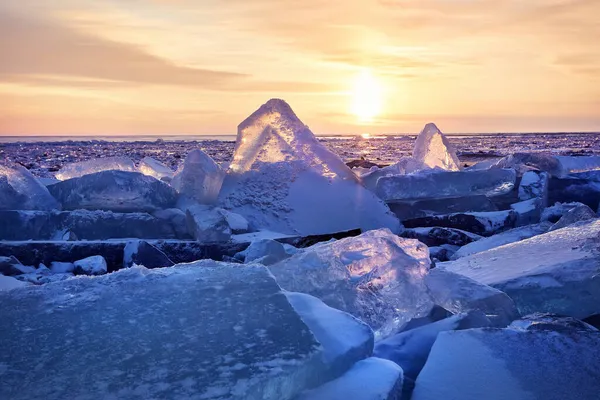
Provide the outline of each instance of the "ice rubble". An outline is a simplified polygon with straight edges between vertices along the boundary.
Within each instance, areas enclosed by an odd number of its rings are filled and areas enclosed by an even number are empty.
[[[206,205],[197,204],[186,208],[186,214],[188,230],[197,241],[202,242],[226,242],[230,240],[232,233],[232,229],[223,213],[220,213],[221,209]]]
[[[401,368],[396,364],[390,361],[374,357],[357,362],[348,372],[341,377],[312,390],[305,392],[296,400],[399,400],[403,379],[403,373]]]
[[[104,157],[70,164],[66,165],[55,174],[56,178],[62,181],[94,173],[111,170],[134,172],[136,171],[135,164],[131,159],[124,157]]]
[[[551,312],[581,318],[600,313],[600,257],[597,250],[600,231],[600,220],[596,219],[588,222],[582,222],[554,231],[485,251],[442,264],[438,264],[438,268],[461,274],[477,281],[504,291],[514,300],[522,314],[537,312]]]
[[[172,186],[183,196],[187,198],[203,204],[210,204],[215,203],[222,185],[224,177],[224,173],[220,166],[210,157],[200,149],[195,149],[190,151],[186,157],[184,162],[177,172],[172,181]]]
[[[18,165],[11,167],[0,165],[0,210],[12,209],[21,210],[49,210],[60,209],[60,204],[54,199],[45,186],[26,169]]]
[[[438,246],[447,244],[459,246],[463,246],[469,243],[482,239],[482,236],[470,232],[452,228],[438,227],[422,227],[420,228],[412,228],[403,230],[400,235],[403,237],[417,239],[428,246]]]
[[[529,225],[516,228],[490,236],[462,246],[450,259],[456,259],[491,249],[497,247],[527,239],[544,233],[553,225],[546,221],[538,224]]]
[[[427,247],[416,240],[399,238],[386,229],[367,231],[359,236],[315,245],[304,250],[283,261],[268,267],[279,283],[286,290],[308,293],[319,298],[330,306],[348,312],[368,323],[376,332],[377,337],[384,337],[394,332],[413,317],[419,317],[427,314],[433,305],[427,294],[423,281],[430,265],[429,255]]]
[[[600,332],[580,331],[518,331],[510,329],[472,329],[467,330],[443,332],[439,334],[424,368],[418,376],[412,400],[454,400],[475,399],[498,400],[531,400],[535,399],[554,400],[575,399],[590,400],[597,399],[600,391],[600,359],[596,356],[600,350]]]
[[[518,196],[519,200],[523,201],[535,198],[541,199],[542,207],[546,207],[548,202],[548,188],[549,178],[548,174],[544,172],[528,171],[522,177],[518,190]]]
[[[244,258],[244,262],[257,262],[264,265],[271,265],[289,257],[290,256],[287,252],[283,244],[271,239],[261,239],[252,242],[247,249],[242,252]]]
[[[447,214],[461,212],[481,212],[498,211],[498,207],[487,197],[483,195],[475,195],[471,196],[466,196],[450,198],[411,200],[395,201],[387,203],[391,211],[402,221],[410,219],[425,217],[438,214]]]
[[[107,273],[107,265],[106,261],[103,257],[99,255],[95,255],[74,262],[74,273],[78,275],[101,275]]]
[[[376,192],[379,197],[386,201],[469,196],[480,195],[491,197],[505,194],[513,190],[516,180],[516,172],[512,169],[491,169],[493,170],[475,171],[434,172],[406,175],[385,176],[377,179]]]
[[[219,196],[220,205],[244,216],[256,228],[289,234],[299,234],[304,236],[345,231],[358,228],[365,230],[384,227],[398,232],[400,224],[396,217],[389,211],[388,207],[360,184],[358,179],[339,157],[324,147],[298,118],[283,100],[271,99],[239,125],[236,146],[233,159]]]
[[[549,230],[551,231],[563,228],[577,222],[597,218],[596,212],[591,209],[586,205],[582,204],[574,207],[566,212]]]
[[[376,344],[373,354],[374,356],[395,362],[402,368],[405,378],[416,379],[419,373],[425,364],[431,349],[439,333],[445,331],[485,327],[489,326],[490,322],[483,314],[476,312],[460,314],[397,334],[381,341]]]
[[[413,151],[413,158],[431,168],[438,168],[450,171],[460,171],[460,162],[453,147],[443,133],[438,129],[436,125],[432,123],[428,123],[417,137]]]
[[[462,275],[438,268],[431,270],[425,278],[425,284],[434,303],[455,314],[476,311],[484,313],[493,326],[504,327],[520,315],[513,300],[506,294],[495,288],[488,286]]]
[[[159,180],[163,180],[169,182],[171,181],[175,174],[173,170],[159,161],[151,157],[145,157],[139,162],[138,170],[145,175],[151,176]]]
[[[124,212],[151,211],[174,206],[177,199],[176,191],[165,183],[154,178],[138,172],[130,172],[110,170],[85,175],[81,177],[69,179],[47,187],[50,193],[62,203],[64,209],[71,210],[82,209],[119,211]]]
[[[324,355],[327,351],[342,352],[347,348],[331,339],[330,344],[320,343],[314,335],[323,337],[323,332],[314,334],[291,305],[265,267],[254,265],[243,267],[210,261],[200,261],[169,268],[148,270],[142,267],[135,267],[100,277],[80,277],[48,285],[0,292],[0,320],[3,326],[0,335],[4,348],[0,355],[2,378],[0,397],[15,400],[37,398],[48,400],[70,398],[86,399],[113,398],[125,399],[176,398],[271,400],[289,400],[308,388],[315,387],[337,377],[342,371]],[[345,317],[346,328],[361,333],[354,343],[370,342],[366,326],[331,309],[340,322]],[[336,353],[351,364],[365,356],[360,350],[354,355]],[[326,324],[325,314],[315,314],[318,323]],[[309,301],[306,310],[323,311]],[[323,326],[327,337],[332,328]]]
[[[129,241],[125,246],[123,252],[123,268],[129,268],[134,265],[141,265],[147,268],[157,268],[170,267],[174,265],[174,262],[170,260],[166,254],[146,241],[142,240],[136,240],[134,241]]]
[[[506,230],[514,227],[516,222],[517,214],[512,210],[502,210],[504,211],[482,212],[458,213],[443,215],[437,215],[426,217],[412,219],[403,221],[406,228],[432,227],[443,227],[457,229],[485,236],[489,236]]]

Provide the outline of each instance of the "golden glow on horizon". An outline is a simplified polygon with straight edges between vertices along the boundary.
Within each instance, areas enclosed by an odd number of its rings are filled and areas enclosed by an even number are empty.
[[[381,85],[377,78],[375,78],[370,70],[365,69],[361,71],[355,79],[354,86],[352,93],[352,106],[351,110],[353,114],[359,118],[359,121],[364,123],[373,121],[373,119],[381,113],[382,105],[382,92]]]
[[[0,135],[233,134],[237,124],[270,98],[284,98],[315,134],[418,133],[427,122],[435,121],[445,133],[501,132],[600,131],[600,23],[600,0],[447,1],[349,0],[345,2],[256,0],[249,1],[189,0],[51,0],[0,1]]]

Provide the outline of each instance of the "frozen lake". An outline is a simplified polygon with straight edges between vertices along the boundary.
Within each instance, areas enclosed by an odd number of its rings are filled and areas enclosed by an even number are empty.
[[[96,158],[114,156],[127,156],[137,162],[146,156],[150,156],[176,169],[191,149],[200,148],[218,162],[230,162],[235,144],[235,135],[214,135],[212,136],[175,136],[159,138],[151,136],[131,137],[133,136],[108,137],[97,140],[87,137],[0,137],[0,163],[19,162],[39,177],[49,177],[65,164]],[[449,135],[449,140],[456,148],[461,161],[471,163],[493,157],[503,156],[517,152],[537,152],[548,151],[555,154],[570,155],[585,155],[600,154],[600,133],[577,133],[549,134],[538,133],[534,134],[492,134],[470,135]],[[318,138],[346,162],[362,158],[380,164],[388,164],[397,161],[400,157],[410,155],[415,141],[415,135],[403,136],[380,136],[369,138],[358,136],[326,136]]]

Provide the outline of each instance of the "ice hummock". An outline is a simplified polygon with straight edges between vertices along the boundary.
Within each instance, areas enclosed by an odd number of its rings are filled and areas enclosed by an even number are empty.
[[[268,400],[290,400],[303,391],[336,378],[341,372],[325,359],[323,347],[289,302],[265,267],[257,265],[240,266],[204,260],[199,262],[152,270],[135,267],[99,277],[79,277],[43,286],[19,288],[0,293],[1,341],[4,347],[0,355],[2,378],[0,399],[118,399],[180,398]]]
[[[475,399],[498,400],[528,400],[537,399],[552,400],[581,399],[590,400],[597,399],[600,391],[600,358],[596,356],[600,350],[600,332],[574,330],[566,331],[519,331],[511,329],[493,329],[486,328],[444,332],[438,335],[425,366],[417,378],[415,389],[412,396],[412,400],[456,400]]]
[[[304,236],[347,231],[359,228],[365,230],[386,227],[394,231],[399,231],[400,223],[383,202],[359,183],[358,179],[339,157],[328,150],[298,118],[283,100],[271,99],[239,125],[234,157],[219,196],[220,205],[245,217],[251,225],[259,229]]]
[[[417,240],[400,238],[386,229],[368,231],[356,237],[347,238],[332,242],[321,243],[305,249],[289,258],[268,267],[279,283],[286,290],[308,293],[319,298],[330,306],[347,312],[367,322],[376,332],[377,337],[386,336],[394,332],[412,318],[426,315],[433,305],[426,291],[424,280],[430,265],[428,248]]]
[[[175,174],[173,170],[164,164],[157,160],[151,157],[145,157],[139,162],[138,170],[145,175],[151,176],[159,180],[170,182]]]
[[[135,172],[136,168],[134,162],[130,159],[126,157],[105,157],[64,165],[54,176],[61,181],[103,171],[112,170]]]
[[[548,312],[583,318],[600,313],[600,282],[598,278],[600,259],[597,248],[600,231],[600,220],[595,219],[590,221],[577,223],[573,225],[524,240],[467,256],[454,261],[438,264],[437,268],[441,268],[464,275],[479,282],[492,286],[508,294],[514,300],[522,315],[534,312]]]
[[[17,165],[11,167],[0,165],[0,209],[33,210],[49,210],[60,209],[60,204],[52,197],[47,188],[24,167]]]
[[[438,168],[449,171],[458,171],[461,169],[459,160],[453,147],[445,136],[437,127],[434,123],[428,123],[417,137],[413,151],[413,158],[423,163],[430,168]]]
[[[177,172],[172,181],[172,186],[182,195],[201,204],[210,204],[215,203],[220,192],[224,177],[224,173],[220,166],[214,162],[214,160],[200,149],[193,149],[187,155],[184,162]]]

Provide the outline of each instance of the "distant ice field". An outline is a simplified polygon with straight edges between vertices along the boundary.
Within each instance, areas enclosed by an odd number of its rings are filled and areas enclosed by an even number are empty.
[[[235,145],[235,135],[214,135],[210,136],[138,136],[105,137],[101,140],[85,137],[0,137],[0,164],[20,163],[27,168],[35,175],[42,177],[52,177],[56,171],[66,164],[96,158],[114,156],[126,156],[138,163],[145,155],[159,160],[175,170],[191,149],[200,148],[217,162],[222,163],[230,161]],[[537,133],[535,134],[499,134],[459,135],[449,136],[449,140],[455,147],[461,162],[468,164],[517,152],[541,152],[545,151],[563,155],[585,155],[600,154],[600,133],[581,133],[547,134]],[[389,164],[397,161],[400,157],[411,155],[416,135],[405,136],[380,136],[369,138],[358,136],[325,136],[318,138],[346,162],[363,158],[378,164]]]

